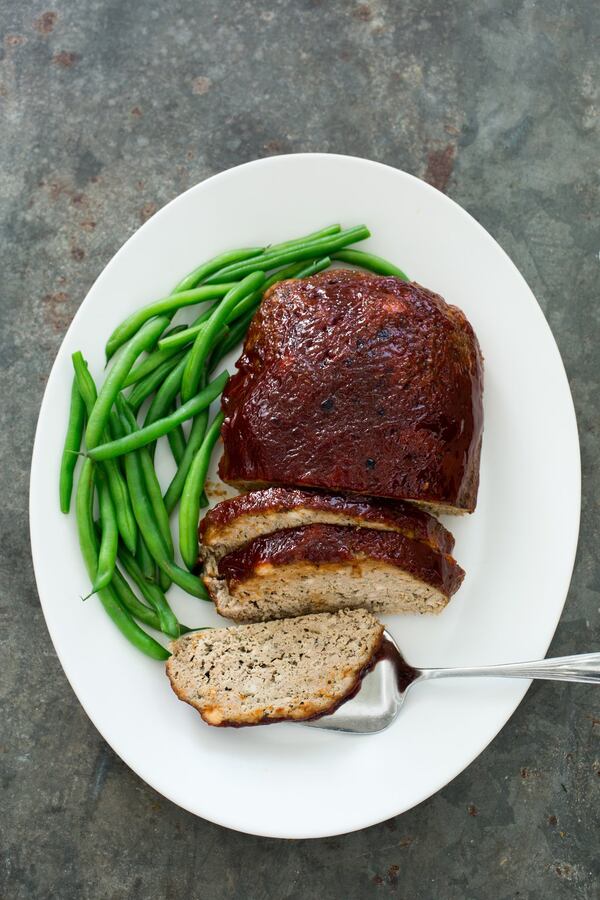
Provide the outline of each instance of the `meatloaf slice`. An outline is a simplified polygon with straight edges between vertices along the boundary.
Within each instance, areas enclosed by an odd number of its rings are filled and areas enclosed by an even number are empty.
[[[344,608],[362,608],[381,613],[418,612],[440,613],[460,585],[465,574],[452,557],[397,532],[324,524],[313,524],[260,536],[217,561],[215,569],[205,568],[204,581],[221,615],[239,621],[260,621]]]
[[[180,699],[195,707],[208,725],[237,726],[252,725],[289,719],[299,721],[330,713],[358,690],[362,677],[374,663],[382,641],[383,627],[371,614],[363,610],[345,610],[335,613],[323,613],[290,619],[190,633],[174,641],[166,668],[173,689]]]
[[[222,397],[224,454],[220,464],[220,478],[243,489],[280,484],[412,501],[438,512],[471,513],[476,505],[483,420],[482,404],[483,364],[477,339],[464,313],[424,287],[397,278],[336,269],[305,279],[280,282],[267,292],[250,326],[236,373],[229,381]]]
[[[255,491],[223,501],[207,512],[199,527],[201,556],[205,561],[209,557],[220,558],[263,534],[316,523],[357,526],[398,532],[408,537],[425,542],[434,549],[451,554],[454,544],[453,536],[433,517],[409,504],[354,496],[345,496],[278,487]]]

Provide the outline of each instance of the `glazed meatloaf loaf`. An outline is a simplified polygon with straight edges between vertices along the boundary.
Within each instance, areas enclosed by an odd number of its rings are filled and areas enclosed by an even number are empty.
[[[171,645],[172,654],[167,663],[167,674],[178,697],[196,708],[207,724],[219,726],[243,726],[286,720],[301,721],[329,713],[356,692],[363,676],[376,661],[383,635],[383,627],[371,614],[363,610],[346,610],[332,614],[320,614],[264,623],[195,632],[183,636]]]
[[[474,511],[477,498],[482,427],[483,362],[476,337],[464,314],[424,287],[396,278],[340,269],[327,271],[307,279],[285,281],[273,286],[266,294],[248,332],[238,370],[225,389],[222,402],[225,419],[223,429],[224,453],[220,466],[220,478],[243,489],[276,484],[319,488],[415,502],[435,511],[461,513]]]
[[[201,557],[204,561],[217,560],[259,536],[284,529],[319,523],[367,527],[372,529],[399,532],[407,537],[425,542],[434,549],[444,553],[452,553],[454,538],[434,517],[410,504],[361,497],[318,493],[314,491],[276,487],[251,492],[223,501],[207,512],[199,527]]]
[[[410,612],[437,613],[443,609],[462,582],[464,572],[450,555],[435,549],[426,542],[410,538],[399,532],[328,524],[311,524],[262,535],[205,566],[204,580],[220,614],[237,621],[254,622],[318,612],[361,607],[373,612],[388,613]]]

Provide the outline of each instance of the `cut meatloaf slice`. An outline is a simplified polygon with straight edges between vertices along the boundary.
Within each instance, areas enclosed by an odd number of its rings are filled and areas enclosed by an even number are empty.
[[[344,496],[284,488],[271,488],[243,494],[221,502],[208,512],[199,526],[201,556],[206,563],[212,558],[216,560],[248,543],[256,537],[284,529],[318,523],[356,526],[398,532],[407,537],[424,542],[436,550],[451,554],[454,544],[454,538],[434,517],[406,503],[365,498],[358,496]]]
[[[461,584],[464,573],[452,557],[396,532],[322,524],[313,524],[257,537],[245,546],[226,555],[216,562],[216,568],[205,572],[204,581],[221,615],[239,621],[260,621],[317,612],[360,607],[379,613],[419,612],[437,613],[443,609]]]
[[[300,721],[330,713],[358,690],[363,676],[374,663],[382,641],[383,627],[371,614],[363,610],[345,610],[332,614],[319,614],[264,623],[209,630],[187,634],[171,644],[172,655],[166,664],[167,674],[177,696],[197,709],[207,724],[241,726],[288,720]]]
[[[267,291],[249,329],[235,375],[229,381],[222,395],[224,452],[218,469],[221,479],[245,490],[279,484],[411,501],[435,512],[460,513],[473,512],[477,499],[483,419],[483,363],[478,341],[464,313],[421,285],[397,278],[336,269],[307,278],[280,282]]]

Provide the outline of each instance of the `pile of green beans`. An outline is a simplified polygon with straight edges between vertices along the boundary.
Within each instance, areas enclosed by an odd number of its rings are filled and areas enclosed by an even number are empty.
[[[114,329],[104,348],[109,368],[98,390],[81,352],[74,353],[68,425],[60,464],[59,495],[61,511],[69,514],[78,458],[83,456],[74,500],[80,547],[94,593],[123,636],[149,657],[165,661],[170,651],[143,629],[142,625],[172,640],[191,630],[179,622],[165,595],[173,582],[198,599],[209,600],[203,581],[195,573],[198,560],[198,521],[200,509],[208,504],[204,484],[224,418],[220,411],[211,419],[209,409],[225,388],[229,377],[227,370],[212,378],[222,359],[242,341],[265,292],[280,280],[311,277],[336,261],[383,275],[409,280],[402,270],[387,260],[349,246],[371,236],[366,225],[345,229],[336,223],[304,236],[276,244],[230,250],[207,260],[178,282],[169,295],[140,308]],[[166,436],[176,469],[164,494],[154,467],[155,447]],[[191,324],[170,324],[181,309],[201,305]],[[169,518],[178,507],[178,550],[184,565],[178,564]],[[187,437],[181,425],[190,421]]]

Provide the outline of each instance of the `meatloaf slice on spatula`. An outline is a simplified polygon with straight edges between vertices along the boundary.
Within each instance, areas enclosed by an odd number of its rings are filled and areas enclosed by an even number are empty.
[[[333,712],[340,704],[355,694],[364,675],[375,664],[382,641],[383,627],[371,614],[363,610],[345,610],[332,614],[319,614],[249,625],[193,632],[180,638],[171,645],[172,655],[167,663],[167,674],[178,697],[196,708],[207,724],[219,726],[245,726],[286,720],[301,721]]]

